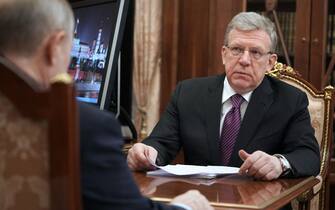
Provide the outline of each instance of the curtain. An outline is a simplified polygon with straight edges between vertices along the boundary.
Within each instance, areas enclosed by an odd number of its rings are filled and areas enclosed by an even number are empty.
[[[135,5],[134,41],[134,54],[133,91],[135,100],[134,104],[135,110],[134,109],[135,117],[135,125],[140,134],[139,136],[141,140],[147,136],[157,122],[159,117],[159,104],[161,57],[161,34],[162,4],[162,0],[136,0]]]

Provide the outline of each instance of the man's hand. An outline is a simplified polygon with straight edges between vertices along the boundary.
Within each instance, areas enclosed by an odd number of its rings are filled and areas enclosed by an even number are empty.
[[[240,169],[239,173],[244,175],[251,176],[257,179],[264,180],[270,180],[277,179],[282,173],[282,168],[279,160],[277,157],[273,156],[261,151],[257,151],[251,154],[248,153],[243,150],[240,150],[239,153],[240,158],[245,161],[244,162],[240,168]]]
[[[188,206],[192,208],[192,210],[214,210],[214,208],[210,206],[209,202],[205,196],[201,194],[198,190],[189,190],[189,191],[174,198],[171,202],[171,204],[183,204]]]
[[[153,147],[146,145],[142,143],[136,143],[130,150],[129,148],[127,159],[128,167],[132,170],[137,170],[135,171],[143,170],[147,170],[154,169],[153,165],[151,164],[156,162],[156,160],[158,152]]]

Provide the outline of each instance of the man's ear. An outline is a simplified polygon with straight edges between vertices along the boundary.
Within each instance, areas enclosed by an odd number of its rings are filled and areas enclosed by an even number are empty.
[[[226,61],[226,58],[227,50],[225,46],[222,46],[221,51],[222,64],[225,65]]]
[[[47,62],[47,65],[53,66],[57,64],[57,62],[59,62],[63,53],[63,49],[65,45],[66,38],[66,34],[65,31],[58,31],[53,33],[47,38],[45,46],[45,58]]]
[[[271,54],[269,59],[268,64],[269,65],[268,70],[271,70],[274,66],[277,60],[277,55],[275,54]]]

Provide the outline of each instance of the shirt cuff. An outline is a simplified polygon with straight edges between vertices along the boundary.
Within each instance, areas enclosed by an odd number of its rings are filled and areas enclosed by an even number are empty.
[[[172,203],[174,204],[170,204],[174,206],[180,207],[186,210],[191,210],[193,209],[189,206],[181,203]]]

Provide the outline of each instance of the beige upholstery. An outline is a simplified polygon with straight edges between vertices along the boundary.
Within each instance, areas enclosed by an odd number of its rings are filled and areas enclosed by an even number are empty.
[[[49,209],[49,184],[48,179],[49,169],[48,158],[47,123],[44,121],[33,121],[22,116],[8,99],[4,95],[0,93],[0,161],[0,188],[0,209],[6,210],[15,209],[22,209],[41,210]],[[26,206],[29,201],[30,205]]]
[[[280,63],[276,63],[275,67],[268,74],[298,88],[303,91],[307,94],[309,100],[309,104],[308,108],[310,113],[312,126],[315,130],[315,136],[318,142],[320,147],[321,161],[321,166],[320,173],[317,178],[318,178],[322,181],[313,188],[313,192],[307,193],[300,197],[298,200],[302,203],[309,199],[309,195],[314,195],[311,204],[310,209],[315,210],[320,210],[325,209],[325,185],[326,185],[324,181],[328,173],[328,170],[330,158],[330,154],[332,138],[333,104],[333,87],[329,86],[322,91],[318,91],[309,83],[302,78],[295,70]],[[297,208],[297,203],[293,203],[293,207]]]
[[[50,89],[43,89],[7,60],[0,57],[0,76],[1,80],[0,87],[0,210],[81,210],[81,204],[79,166],[79,139],[77,133],[77,119],[73,85],[63,80],[54,82]]]

